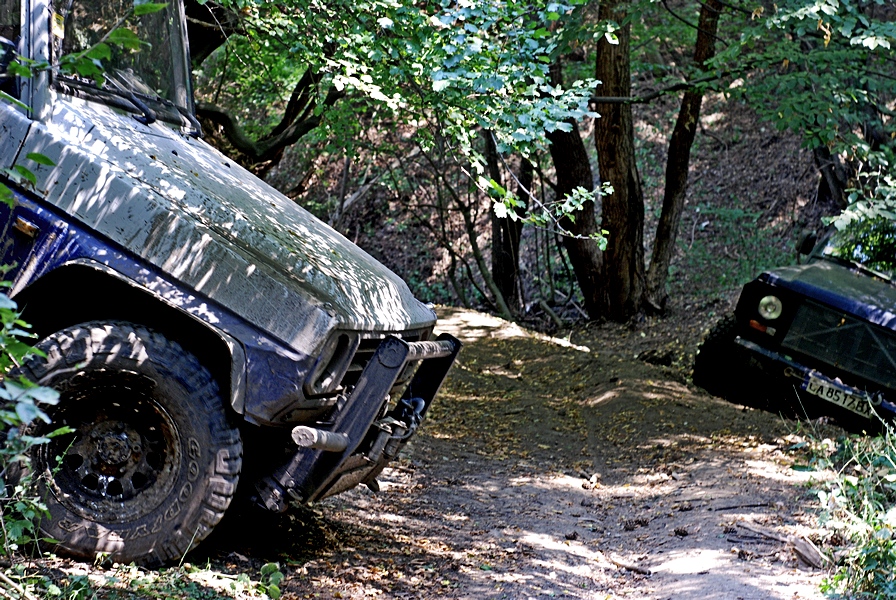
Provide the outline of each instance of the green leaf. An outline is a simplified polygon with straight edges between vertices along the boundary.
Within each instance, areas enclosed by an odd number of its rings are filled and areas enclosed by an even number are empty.
[[[106,43],[100,43],[89,49],[85,56],[94,60],[106,60],[111,58],[111,49]]]
[[[28,395],[36,401],[41,403],[54,405],[58,403],[59,397],[59,392],[49,387],[36,387],[28,390]]]
[[[25,156],[29,159],[41,165],[50,166],[55,166],[55,162],[45,155],[40,153],[29,153]]]
[[[11,208],[14,208],[15,204],[14,195],[12,191],[9,187],[4,184],[0,183],[0,202],[2,202]]]
[[[8,102],[26,111],[31,112],[30,107],[5,92],[0,91],[0,100]]]
[[[103,70],[100,62],[85,57],[76,61],[73,65],[74,69],[80,76],[85,77],[93,78],[96,76],[102,76]]]
[[[10,75],[27,78],[33,77],[33,72],[31,68],[16,61],[14,61],[8,65],[7,70]]]
[[[144,44],[133,31],[126,28],[119,28],[112,31],[107,38],[110,43],[131,50],[139,50]]]
[[[43,412],[38,409],[34,404],[26,402],[18,402],[15,407],[15,411],[22,423],[27,424],[43,416]]]
[[[37,179],[35,175],[32,171],[25,167],[21,165],[14,165],[13,168],[15,171],[21,175],[21,177],[25,179],[33,185],[36,185]]]
[[[168,3],[160,3],[144,2],[142,3],[135,4],[134,9],[134,15],[139,16],[155,13],[164,10],[168,5]]]
[[[810,465],[806,465],[794,464],[791,468],[792,470],[802,472],[813,472],[817,470],[816,468]]]

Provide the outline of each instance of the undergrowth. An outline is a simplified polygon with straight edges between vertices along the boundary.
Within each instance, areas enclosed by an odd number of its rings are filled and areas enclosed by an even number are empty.
[[[736,289],[753,278],[764,269],[792,264],[794,258],[792,250],[781,239],[781,231],[765,223],[762,212],[748,210],[739,206],[725,207],[702,204],[695,207],[690,224],[683,220],[681,233],[678,239],[680,258],[670,269],[669,286],[674,294],[683,296],[689,293],[697,296],[716,297],[722,292]]]
[[[832,598],[896,598],[896,428],[884,423],[882,432],[876,436],[848,436],[835,441],[827,439],[812,441],[811,461],[816,469],[830,469],[836,474],[831,480],[819,485],[820,522],[829,532],[829,545],[832,551],[834,565],[832,573],[823,583],[822,591]]]

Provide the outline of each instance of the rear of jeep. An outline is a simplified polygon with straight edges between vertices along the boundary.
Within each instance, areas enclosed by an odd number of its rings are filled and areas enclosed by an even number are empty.
[[[704,342],[695,361],[694,382],[710,391],[741,403],[798,416],[830,416],[851,429],[872,431],[896,415],[896,286],[896,224],[885,219],[855,221],[842,230],[829,232],[813,249],[806,264],[769,270],[744,287],[733,316],[716,325]]]
[[[54,65],[68,56],[95,53],[105,69],[100,77],[76,70],[40,70],[32,77],[15,77],[9,68],[0,77],[0,87],[17,101],[0,103],[0,168],[28,167],[34,180],[4,180],[15,196],[12,206],[0,208],[1,258],[14,297],[39,336],[43,354],[22,367],[21,373],[62,393],[51,424],[71,431],[36,450],[31,463],[51,515],[41,529],[65,553],[89,559],[102,551],[118,561],[157,564],[176,560],[210,533],[239,491],[271,511],[285,511],[290,502],[311,502],[364,483],[375,490],[377,476],[416,432],[461,346],[447,334],[434,339],[435,312],[415,299],[401,280],[353,244],[203,142],[193,113],[183,6],[175,1],[159,11],[113,0],[0,0],[0,32],[11,38],[17,56]],[[132,41],[134,31],[154,46]]]

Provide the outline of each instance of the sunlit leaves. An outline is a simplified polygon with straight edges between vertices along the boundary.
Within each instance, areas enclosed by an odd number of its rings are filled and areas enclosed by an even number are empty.
[[[896,128],[889,109],[896,94],[896,78],[890,48],[896,40],[896,22],[876,18],[888,13],[872,10],[870,5],[849,0],[784,0],[775,5],[774,10],[757,16],[752,27],[744,29],[740,45],[733,45],[718,55],[716,63],[719,67],[737,62],[748,63],[753,67],[747,84],[728,92],[743,95],[781,130],[790,130],[800,134],[806,147],[813,150],[820,149],[846,163],[855,171],[848,190],[850,207],[835,222],[839,228],[854,220],[896,212],[896,200],[892,184],[896,169],[894,143]],[[875,130],[876,143],[871,144],[867,134]]]
[[[527,149],[544,141],[544,131],[565,127],[564,121],[589,114],[587,102],[595,82],[583,80],[565,90],[550,85],[549,67],[559,51],[564,19],[576,11],[580,2],[521,2],[504,0],[447,2],[423,8],[406,0],[371,0],[323,3],[303,0],[286,5],[243,4],[250,16],[246,30],[253,52],[276,73],[283,62],[293,65],[292,73],[313,67],[339,89],[372,102],[372,110],[389,110],[392,119],[438,121],[443,135],[463,154],[472,151],[477,128],[486,127],[495,132],[500,150]],[[290,81],[281,81],[281,95],[290,89]],[[340,118],[340,111],[332,111],[327,118]],[[290,48],[290,55],[284,55],[281,48]],[[266,85],[261,79],[256,90]]]
[[[162,11],[169,5],[166,3],[138,2],[134,6],[134,15],[139,16],[146,15]]]
[[[44,166],[55,166],[55,162],[47,156],[40,153],[31,152],[26,154],[27,159]]]
[[[498,218],[509,218],[514,221],[521,221],[536,227],[558,231],[562,234],[577,237],[559,224],[565,219],[574,222],[578,213],[595,200],[597,192],[580,187],[575,188],[571,193],[560,199],[552,201],[544,201],[530,194],[530,199],[534,202],[534,206],[529,206],[517,196],[490,178],[479,176],[476,182],[478,187],[493,199],[492,209]],[[608,232],[603,230],[588,237],[595,240],[602,251],[606,249]],[[610,183],[604,183],[599,193],[606,196],[614,191]]]
[[[145,46],[149,46],[147,42],[140,40],[136,33],[130,29],[122,27],[110,32],[107,39],[109,43],[119,46],[127,50],[137,51]]]

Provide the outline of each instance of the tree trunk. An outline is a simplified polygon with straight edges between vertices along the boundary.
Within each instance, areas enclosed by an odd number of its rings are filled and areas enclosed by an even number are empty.
[[[813,149],[813,158],[820,174],[817,190],[817,199],[820,204],[833,203],[839,208],[843,209],[848,205],[846,190],[848,183],[848,170],[837,155],[832,155],[829,149],[823,145]]]
[[[563,218],[561,226],[578,237],[563,236],[563,244],[568,256],[584,299],[585,309],[590,319],[596,320],[603,315],[603,309],[606,305],[605,292],[601,278],[603,258],[596,241],[586,237],[599,232],[593,201],[587,201],[582,210],[575,213],[575,219]],[[572,130],[568,132],[556,130],[547,134],[550,145],[550,151],[557,178],[556,196],[559,200],[579,187],[591,190],[595,185],[587,151],[576,124],[572,122]],[[559,62],[552,66],[552,84],[561,84],[561,74]]]
[[[702,91],[692,89],[685,92],[682,99],[679,114],[670,141],[665,178],[665,185],[662,210],[657,229],[653,252],[646,280],[646,303],[648,308],[658,313],[663,313],[668,297],[666,283],[676,240],[687,189],[690,154],[699,120],[703,95]],[[706,0],[701,7],[693,64],[702,67],[715,55],[715,38],[722,6],[719,0]]]
[[[493,210],[490,215],[492,232],[492,276],[498,289],[509,307],[518,309],[521,305],[521,296],[519,292],[519,248],[523,223],[519,220],[514,220],[509,217],[499,218]],[[488,131],[484,131],[486,146],[486,160],[490,177],[499,184],[503,186],[498,161],[498,155],[493,136]],[[532,181],[531,164],[524,160],[529,166],[528,184],[524,183],[525,169],[520,180],[528,191]],[[520,199],[527,199],[521,190]]]
[[[602,228],[608,231],[608,244],[604,256],[603,274],[606,287],[606,316],[615,321],[626,321],[641,311],[645,285],[643,240],[644,212],[643,194],[634,155],[634,138],[632,113],[630,103],[598,104],[597,109],[601,116],[595,123],[595,140],[601,179],[612,184],[614,191],[602,199]],[[598,43],[596,62],[596,78],[602,82],[601,96],[630,97],[630,25],[625,25],[617,32],[618,44],[614,45],[603,39]],[[624,0],[605,0],[600,3],[599,19],[624,23]]]

